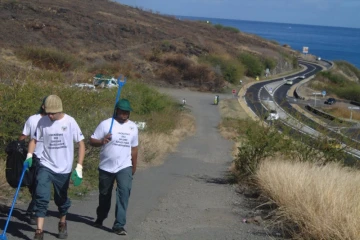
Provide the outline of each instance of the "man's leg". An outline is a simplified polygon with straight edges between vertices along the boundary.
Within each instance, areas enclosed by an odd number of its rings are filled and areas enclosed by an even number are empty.
[[[32,198],[29,204],[27,209],[26,214],[29,218],[28,221],[30,225],[36,225],[36,218],[34,214],[35,202],[35,192],[36,188],[35,187],[35,183],[34,183],[30,186],[28,186],[28,189],[31,195],[31,199]]]
[[[68,174],[57,174],[55,173],[53,178],[54,194],[54,199],[55,203],[58,207],[60,222],[59,220],[58,229],[59,233],[58,238],[63,239],[67,238],[68,235],[67,232],[66,215],[71,205],[71,202],[69,198],[67,193],[69,186],[70,177],[70,173]]]
[[[133,180],[132,171],[132,167],[128,167],[119,171],[116,175],[117,188],[116,191],[116,200],[115,221],[113,226],[113,230],[118,234],[125,235],[126,233],[127,232],[123,229],[126,223],[126,213],[132,185],[132,178]],[[116,231],[119,230],[121,231]]]
[[[99,170],[99,206],[98,206],[96,211],[97,215],[97,217],[96,221],[94,225],[98,227],[102,225],[103,220],[107,218],[111,205],[111,196],[114,182],[115,178],[115,174],[104,171],[100,169]]]
[[[37,228],[34,239],[37,239],[36,237],[39,237],[38,239],[42,239],[40,237],[43,234],[43,231],[44,219],[46,215],[47,210],[50,199],[51,190],[52,172],[51,170],[45,167],[39,167],[36,178],[35,202],[35,208],[34,206],[35,214],[36,218],[37,216]]]

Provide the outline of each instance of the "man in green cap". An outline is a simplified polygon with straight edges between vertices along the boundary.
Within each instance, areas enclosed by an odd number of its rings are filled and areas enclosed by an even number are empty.
[[[129,120],[130,113],[132,109],[127,99],[122,99],[116,104],[114,117],[115,121],[111,118],[102,121],[97,127],[90,140],[90,145],[97,147],[101,147],[99,170],[99,205],[97,208],[97,218],[94,224],[95,227],[101,227],[105,218],[107,218],[111,205],[111,198],[113,186],[115,179],[117,184],[116,195],[116,200],[115,221],[112,228],[114,232],[119,235],[126,235],[127,233],[124,227],[126,223],[126,213],[132,185],[133,176],[136,172],[138,148],[138,130],[137,126],[133,121]],[[112,133],[110,130],[112,125]]]

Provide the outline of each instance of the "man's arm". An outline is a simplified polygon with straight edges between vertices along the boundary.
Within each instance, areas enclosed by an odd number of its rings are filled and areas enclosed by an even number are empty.
[[[28,155],[29,153],[33,154],[36,146],[36,139],[31,139],[30,143],[29,141],[28,150]]]
[[[82,139],[79,143],[78,161],[78,164],[83,165],[83,163],[85,155],[85,144],[83,140]]]
[[[27,137],[27,136],[23,134],[19,136],[18,140],[21,141],[26,139]]]
[[[111,141],[111,133],[108,133],[108,134],[104,136],[105,137],[99,140],[99,139],[90,138],[90,145],[96,147],[100,147],[106,144]]]
[[[137,163],[138,149],[137,145],[136,147],[132,147],[131,149],[131,153],[132,169],[132,175],[134,175],[136,171]]]

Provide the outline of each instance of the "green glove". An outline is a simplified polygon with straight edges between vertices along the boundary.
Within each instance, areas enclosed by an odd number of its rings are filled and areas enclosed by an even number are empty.
[[[81,164],[77,164],[77,166],[73,171],[71,175],[71,179],[74,185],[75,186],[79,186],[81,184],[82,180],[82,168],[83,168]]]
[[[29,169],[32,165],[32,156],[33,154],[32,153],[28,153],[25,161],[24,162],[24,166],[27,162],[28,165],[28,167]]]

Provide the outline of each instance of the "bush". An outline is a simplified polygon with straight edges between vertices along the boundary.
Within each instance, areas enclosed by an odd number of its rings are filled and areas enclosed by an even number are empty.
[[[330,71],[323,71],[325,72],[320,72],[316,75],[318,80],[319,80],[323,82],[327,80],[331,83],[324,84],[326,83],[320,84],[312,84],[311,86],[319,90],[325,90],[330,94],[334,94],[338,96],[340,98],[346,99],[352,101],[360,101],[360,86],[359,84],[349,80],[344,76],[340,74],[334,73]]]
[[[220,24],[215,24],[214,27],[219,30],[224,30],[236,33],[239,33],[240,31],[240,30],[234,27],[226,26],[224,26]]]
[[[277,61],[275,59],[267,57],[263,57],[262,60],[264,67],[270,69],[270,70],[274,69],[277,65]]]
[[[175,67],[181,72],[182,72],[188,68],[192,65],[192,61],[183,55],[175,54],[177,55],[168,55],[163,57],[162,62],[163,62],[168,65]]]
[[[183,79],[186,80],[191,80],[195,82],[197,83],[195,84],[202,85],[210,82],[214,82],[214,81],[216,77],[210,67],[204,64],[200,64],[198,65],[194,65],[190,67],[184,72]]]
[[[0,111],[0,148],[4,149],[7,144],[12,140],[17,139],[21,132],[26,119],[38,111],[43,97],[52,94],[56,94],[62,99],[65,112],[75,118],[83,132],[84,136],[88,139],[99,123],[106,118],[112,116],[115,98],[117,89],[105,89],[97,92],[89,91],[85,91],[77,88],[65,87],[63,85],[54,83],[50,84],[36,83],[31,81],[20,83],[13,83],[13,85],[8,85],[0,84],[0,100],[2,104]],[[178,109],[175,103],[168,96],[161,94],[145,85],[132,82],[128,82],[123,88],[121,94],[121,98],[128,98],[134,110],[131,114],[131,120],[147,121],[148,131],[167,132],[173,128],[176,121],[170,121],[178,115]],[[154,116],[160,116],[155,118]]]
[[[257,122],[250,120],[241,120],[236,124],[237,128],[235,132],[239,133],[240,145],[238,148],[238,154],[234,160],[234,164],[240,178],[250,179],[256,172],[260,163],[267,158],[280,155],[286,159],[297,160],[303,162],[313,162],[319,164],[326,164],[332,162],[344,163],[347,154],[341,149],[330,146],[328,139],[324,138],[320,138],[314,139],[306,135],[295,132],[289,127],[282,125],[278,125],[276,121],[273,126],[264,126]],[[282,131],[282,133],[279,132],[279,126]]]
[[[66,53],[55,49],[42,48],[34,47],[25,47],[16,53],[21,58],[32,61],[35,66],[45,69],[51,70],[62,71],[66,71],[73,70],[83,65],[83,63],[70,53]]]
[[[357,76],[355,77],[360,80],[360,70],[355,66],[345,61],[334,61],[335,65],[341,69],[347,76],[352,77],[353,75]]]
[[[161,45],[161,48],[162,52],[167,52],[176,51],[176,46],[174,46],[171,42],[167,41],[163,41]]]
[[[250,120],[245,120],[242,128],[246,129],[244,138],[241,142],[236,159],[234,161],[236,170],[240,173],[241,178],[246,178],[250,177],[255,174],[258,167],[261,162],[267,157],[274,156],[277,152],[282,150],[283,146],[286,142],[283,140],[283,136],[274,128],[261,127],[257,123]]]
[[[174,84],[180,80],[181,78],[181,76],[179,72],[176,67],[171,66],[167,66],[163,68],[159,71],[159,73],[160,77],[170,83]]]
[[[336,84],[342,87],[343,86],[344,86],[347,81],[347,79],[345,77],[338,74],[335,74],[329,71],[324,71],[320,72],[316,75],[321,76],[327,78],[331,83]]]
[[[203,63],[204,62],[210,63],[214,68],[220,67],[220,72],[217,73],[222,76],[225,80],[231,83],[236,83],[242,76],[243,78],[244,70],[244,66],[237,60],[228,60],[216,55],[208,55],[210,56],[205,56],[200,59]]]
[[[238,58],[245,66],[246,68],[245,74],[246,72],[246,76],[256,78],[254,77],[261,76],[264,69],[264,67],[261,61],[257,56],[247,53],[241,53]]]

